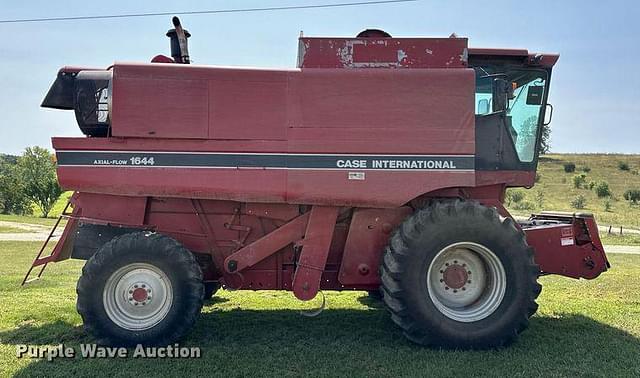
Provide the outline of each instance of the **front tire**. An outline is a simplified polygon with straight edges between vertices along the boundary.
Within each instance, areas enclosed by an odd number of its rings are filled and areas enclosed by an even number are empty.
[[[449,348],[482,349],[509,345],[528,325],[528,319],[537,309],[536,299],[542,288],[536,281],[540,270],[533,260],[533,251],[526,243],[524,234],[510,218],[501,218],[496,211],[471,201],[452,200],[439,202],[417,212],[405,221],[392,237],[384,255],[381,271],[383,298],[394,322],[402,328],[406,337],[417,344]]]
[[[116,237],[102,247],[86,262],[77,285],[77,309],[83,320],[85,329],[96,338],[99,344],[118,346],[147,345],[167,345],[180,339],[191,329],[202,306],[204,291],[202,280],[202,272],[193,255],[177,241],[166,236],[145,232],[137,232]]]

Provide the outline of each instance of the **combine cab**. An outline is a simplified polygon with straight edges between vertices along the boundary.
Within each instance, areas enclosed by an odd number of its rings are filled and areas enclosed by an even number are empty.
[[[593,279],[609,266],[592,215],[543,213],[517,224],[502,204],[507,187],[533,187],[542,125],[546,115],[551,71],[559,56],[518,50],[468,48],[466,38],[393,38],[382,31],[368,30],[353,38],[300,38],[297,69],[236,68],[189,65],[187,33],[174,18],[175,29],[166,34],[172,38],[172,58],[157,55],[150,64],[117,63],[106,69],[62,67],[42,106],[73,110],[85,138],[54,138],[60,185],[74,191],[67,225],[51,255],[35,259],[34,267],[71,258],[87,260],[77,287],[79,311],[87,328],[101,343],[119,345],[172,343],[189,332],[204,301],[221,287],[246,290],[288,290],[301,300],[311,300],[322,290],[379,290],[393,319],[409,339],[419,344],[461,348],[485,348],[509,344],[525,327],[535,311],[541,273]]]

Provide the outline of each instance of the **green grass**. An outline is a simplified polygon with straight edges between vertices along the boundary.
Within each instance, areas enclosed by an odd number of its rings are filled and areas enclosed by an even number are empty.
[[[316,318],[301,317],[297,311],[314,307],[319,302],[300,303],[289,292],[222,292],[220,296],[207,303],[195,328],[181,345],[202,347],[202,358],[195,360],[129,359],[82,359],[45,361],[15,358],[16,344],[75,346],[93,341],[82,330],[81,321],[75,310],[75,284],[83,262],[69,261],[51,265],[42,280],[20,289],[19,283],[40,243],[0,241],[0,376],[83,376],[107,373],[112,376],[165,376],[214,375],[234,377],[249,376],[380,376],[393,377],[426,376],[564,376],[639,376],[640,372],[640,295],[636,282],[640,274],[640,255],[611,255],[612,270],[593,281],[581,281],[552,276],[540,278],[544,288],[539,301],[540,307],[529,328],[514,346],[501,350],[468,352],[435,350],[418,347],[405,340],[384,309],[364,296],[363,292],[326,292],[327,309]]]
[[[600,235],[601,240],[604,245],[619,245],[640,246],[640,234],[632,234],[630,233],[621,235],[614,233],[610,234],[606,232],[601,232]]]
[[[26,233],[30,231],[26,230],[25,230],[21,228],[17,228],[8,226],[4,226],[0,225],[0,233]]]
[[[599,225],[626,226],[632,228],[640,229],[640,205],[632,206],[622,196],[627,189],[640,189],[640,175],[636,173],[640,170],[640,155],[592,154],[549,154],[541,157],[538,167],[539,180],[532,189],[525,190],[525,200],[535,205],[536,192],[542,191],[544,195],[544,202],[542,208],[535,207],[530,210],[516,210],[512,205],[509,210],[514,214],[527,215],[532,211],[547,210],[570,211],[586,211],[594,213]],[[605,211],[605,202],[608,198],[598,198],[593,190],[573,188],[573,175],[585,173],[587,182],[603,180],[607,181],[613,194],[610,200],[611,207],[610,211]],[[570,206],[570,201],[580,194],[585,195],[587,204],[584,210],[576,210]],[[576,164],[576,171],[571,173],[564,172],[563,164],[570,162]],[[630,171],[623,171],[618,168],[618,161],[626,162],[630,167]],[[584,166],[591,168],[590,172],[581,171]]]

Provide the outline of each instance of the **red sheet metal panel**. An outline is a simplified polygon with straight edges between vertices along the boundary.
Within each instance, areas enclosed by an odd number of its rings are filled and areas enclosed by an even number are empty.
[[[391,233],[413,210],[409,207],[402,207],[394,209],[358,209],[354,211],[340,266],[339,280],[344,286],[359,285],[372,285],[379,284],[379,268],[384,248],[387,244]]]
[[[210,80],[209,85],[210,117],[209,126],[209,138],[214,139],[245,139],[286,140],[287,112],[287,77],[283,75],[274,75],[280,80],[266,81],[256,81],[240,78],[233,80]]]
[[[152,64],[115,64],[114,69],[112,115],[112,132],[114,136],[162,139],[166,138],[227,140],[231,139],[286,140],[288,128],[291,132],[289,152],[306,152],[314,148],[306,143],[305,130],[294,132],[291,128],[325,128],[326,137],[318,140],[316,147],[331,148],[333,144],[325,142],[356,141],[370,130],[387,143],[375,152],[409,153],[406,146],[432,148],[450,143],[449,151],[473,153],[474,125],[473,109],[475,77],[471,69],[450,70],[440,69],[386,70],[365,69],[355,70],[326,69],[304,70],[267,70]],[[371,138],[361,142],[342,152],[360,152]],[[294,139],[302,140],[299,151]]]
[[[67,190],[76,190],[86,192],[138,196],[157,196],[265,202],[284,202],[286,198],[285,186],[287,172],[282,170],[244,169],[209,169],[187,168],[150,168],[138,167],[134,168],[102,167],[58,167],[57,171],[60,185]]]
[[[287,141],[259,140],[235,140],[231,142],[228,140],[206,140],[143,138],[95,138],[73,137],[53,137],[52,142],[53,148],[57,150],[114,150],[131,151],[135,150],[150,151],[176,151],[199,152],[213,151],[220,152],[281,152],[287,150],[288,146]]]
[[[119,77],[120,66],[116,65],[114,69],[112,105],[112,135],[118,137],[178,138],[189,138],[204,139],[208,138],[208,108],[209,104],[208,95],[208,85],[206,81],[192,80],[187,78],[173,79],[164,79],[146,75],[139,77],[127,77],[123,78]]]
[[[556,64],[559,58],[559,54],[549,53],[532,53],[525,49],[514,49],[492,48],[468,48],[468,54],[471,60],[475,58],[491,59],[512,58],[522,59],[524,63],[534,66],[539,66],[551,68]]]
[[[311,171],[297,170],[288,172],[287,179],[287,202],[292,203],[323,204],[329,203],[342,206],[393,208],[404,204],[422,194],[444,187],[461,187],[474,185],[474,171],[454,172],[445,172],[429,171],[425,172],[395,171],[391,172],[379,171],[365,171],[354,169],[351,173],[351,180],[349,171]]]
[[[475,130],[474,105],[475,77],[473,70],[416,69],[412,70],[316,70],[304,70],[302,75],[290,81],[290,108],[289,151],[310,152],[344,152],[383,153],[475,154]]]
[[[120,224],[136,226],[141,226],[145,224],[147,198],[143,197],[131,197],[116,195],[106,195],[102,194],[98,195],[89,193],[80,193],[78,196],[74,205],[82,209],[82,217]]]
[[[467,38],[305,38],[299,38],[298,67],[305,68],[456,68],[467,67]]]

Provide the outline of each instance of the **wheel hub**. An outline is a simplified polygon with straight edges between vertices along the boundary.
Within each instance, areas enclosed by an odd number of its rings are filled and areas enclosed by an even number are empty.
[[[467,282],[469,275],[468,277],[467,269],[461,265],[457,264],[447,266],[442,274],[444,284],[448,287],[455,289],[459,289],[463,288]]]
[[[106,314],[115,324],[127,330],[138,331],[149,329],[161,322],[169,312],[173,301],[173,294],[171,282],[166,274],[156,266],[145,263],[133,263],[119,269],[110,276],[105,284],[103,295],[103,301]]]
[[[464,322],[473,322],[486,318],[497,309],[503,299],[506,287],[506,274],[499,258],[489,249],[476,243],[468,242],[461,242],[452,244],[438,252],[430,264],[427,271],[427,287],[429,296],[437,309],[444,315],[454,320]]]
[[[135,305],[145,305],[149,303],[151,299],[151,292],[152,292],[151,288],[148,284],[144,283],[137,283],[129,287],[128,291],[129,295],[128,300],[130,304]]]

